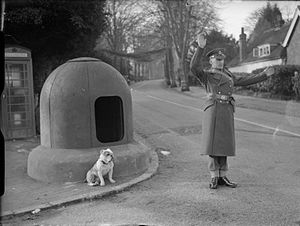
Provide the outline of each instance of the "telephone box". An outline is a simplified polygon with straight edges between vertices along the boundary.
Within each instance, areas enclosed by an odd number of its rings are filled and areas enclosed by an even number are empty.
[[[13,46],[5,46],[5,86],[2,93],[1,110],[1,129],[5,139],[15,139],[32,137],[36,135],[35,126],[34,103],[33,81],[32,64],[31,52],[29,49],[15,45]]]

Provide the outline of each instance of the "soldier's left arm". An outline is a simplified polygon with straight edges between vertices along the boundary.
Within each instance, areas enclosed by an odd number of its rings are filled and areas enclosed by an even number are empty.
[[[261,82],[265,81],[265,80],[274,75],[275,75],[275,71],[274,67],[270,66],[272,67],[268,67],[263,71],[258,74],[254,74],[247,76],[234,76],[233,74],[233,79],[235,87],[236,86],[246,86]]]
[[[252,74],[248,76],[241,76],[233,75],[234,86],[246,86],[254,84],[261,82],[262,82],[268,79],[268,77],[265,73],[261,73],[259,74]]]

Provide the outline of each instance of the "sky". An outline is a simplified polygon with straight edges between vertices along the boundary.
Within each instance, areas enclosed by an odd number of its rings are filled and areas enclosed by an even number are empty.
[[[241,27],[244,27],[246,23],[246,18],[248,18],[252,12],[256,11],[255,10],[266,6],[267,1],[251,1],[229,0],[220,1],[218,12],[221,20],[222,20],[222,25],[224,33],[230,35],[232,34],[234,38],[238,40],[241,32]],[[287,18],[292,19],[297,5],[300,5],[300,1],[269,1],[272,5],[276,3],[281,12],[284,20]],[[248,35],[247,32],[244,33]]]

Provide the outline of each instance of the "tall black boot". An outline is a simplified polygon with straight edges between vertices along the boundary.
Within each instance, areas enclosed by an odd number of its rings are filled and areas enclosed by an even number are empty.
[[[217,177],[213,177],[211,180],[210,185],[209,183],[209,188],[212,189],[217,189],[218,185],[218,182],[219,178]]]
[[[225,176],[224,177],[220,177],[218,181],[219,186],[220,185],[224,185],[232,188],[236,188],[237,186],[237,184],[233,182],[229,182],[231,181]]]

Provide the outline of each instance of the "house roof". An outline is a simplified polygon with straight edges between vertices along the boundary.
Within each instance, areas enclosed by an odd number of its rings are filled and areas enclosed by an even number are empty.
[[[290,22],[286,24],[282,25],[282,27],[278,28],[279,27],[275,28],[269,29],[263,32],[262,34],[255,38],[252,43],[249,43],[249,47],[255,47],[266,44],[280,44],[283,42],[286,35],[290,26]],[[251,49],[252,52],[252,48]]]
[[[265,31],[260,35],[255,38],[251,43],[247,43],[247,55],[243,61],[241,63],[239,60],[239,56],[235,57],[228,65],[231,66],[235,66],[249,62],[259,61],[263,61],[281,58],[282,50],[284,49],[281,44],[284,40],[290,27],[290,23],[286,23],[288,24],[285,24],[279,28],[275,28],[269,29]],[[270,55],[263,57],[254,57],[253,54],[253,48],[255,48],[265,44],[269,44],[272,46]]]
[[[294,30],[299,19],[300,15],[300,6],[297,6],[296,10],[295,11],[294,16],[286,36],[283,42],[283,47],[286,47],[288,44]]]

